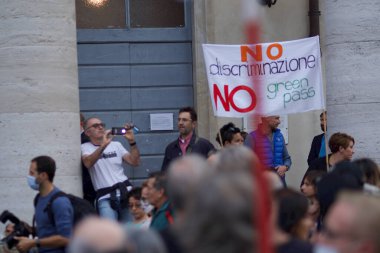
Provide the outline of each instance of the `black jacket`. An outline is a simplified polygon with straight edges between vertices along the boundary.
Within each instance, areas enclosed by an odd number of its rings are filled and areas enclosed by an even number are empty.
[[[212,143],[211,143],[207,140],[203,138],[197,137],[194,132],[186,151],[186,153],[195,153],[201,155],[206,158],[215,150],[215,148]],[[165,171],[169,165],[171,161],[183,155],[181,149],[179,145],[179,141],[177,138],[176,140],[172,142],[167,146],[165,150],[165,154],[161,169],[161,171]]]
[[[324,135],[324,133],[321,134],[314,137],[312,142],[310,151],[308,157],[307,162],[309,166],[310,166],[313,161],[318,158],[319,158],[320,149],[321,147],[322,139]]]
[[[83,194],[83,198],[87,200],[92,204],[94,203],[96,197],[96,193],[94,189],[88,169],[84,166],[84,165],[82,161],[82,184]],[[81,134],[81,144],[85,143],[90,141],[88,136],[83,132]]]

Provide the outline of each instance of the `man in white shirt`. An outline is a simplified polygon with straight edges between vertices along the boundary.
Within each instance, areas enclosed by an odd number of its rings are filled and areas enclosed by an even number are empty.
[[[85,121],[84,130],[90,141],[81,145],[83,163],[89,171],[94,187],[97,193],[96,205],[100,216],[110,218],[116,220],[125,221],[129,219],[128,204],[128,191],[133,188],[124,172],[123,161],[132,166],[138,166],[140,162],[140,156],[131,127],[127,124],[124,128],[129,129],[124,136],[130,144],[130,153],[125,149],[120,142],[112,141],[112,136],[110,130],[105,130],[105,125],[99,118],[90,118]]]

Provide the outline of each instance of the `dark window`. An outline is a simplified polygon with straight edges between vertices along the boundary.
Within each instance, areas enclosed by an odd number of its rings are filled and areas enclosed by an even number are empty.
[[[184,10],[184,0],[130,0],[130,18],[131,28],[154,28],[177,27],[184,27],[185,23]]]
[[[126,15],[125,0],[76,0],[76,20],[78,29],[99,29],[126,28]]]

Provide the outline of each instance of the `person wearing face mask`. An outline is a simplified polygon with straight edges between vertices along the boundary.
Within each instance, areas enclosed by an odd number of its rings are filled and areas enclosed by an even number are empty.
[[[148,186],[148,180],[147,180],[145,181],[144,181],[141,187],[141,198],[142,208],[143,208],[145,213],[150,217],[152,216],[152,212],[154,208],[154,206],[149,203],[148,198],[149,191]]]
[[[60,197],[52,202],[52,210],[54,221],[53,221],[48,217],[48,213],[44,211],[51,197],[61,190],[53,184],[56,168],[55,160],[48,156],[39,156],[34,158],[31,162],[27,179],[30,188],[39,192],[39,197],[35,207],[35,214],[36,234],[38,239],[32,239],[25,237],[15,237],[19,242],[17,245],[17,249],[21,252],[26,252],[32,248],[37,247],[39,253],[64,253],[72,232],[74,215],[72,206],[69,199],[66,197]]]
[[[129,228],[131,227],[143,229],[148,229],[150,225],[151,221],[151,217],[148,216],[144,209],[142,201],[141,189],[140,187],[136,187],[129,192],[128,197],[129,207],[131,214],[133,218],[133,221],[129,222],[127,222],[126,227]]]

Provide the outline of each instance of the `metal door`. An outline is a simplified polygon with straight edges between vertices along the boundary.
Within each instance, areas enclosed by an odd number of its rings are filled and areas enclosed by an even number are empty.
[[[91,4],[90,0],[77,1],[77,38],[80,98],[80,109],[86,118],[94,116],[100,117],[107,125],[107,129],[113,126],[122,126],[124,122],[133,122],[141,131],[135,136],[141,153],[142,163],[138,168],[127,168],[126,173],[138,185],[149,173],[160,169],[166,145],[178,137],[176,122],[179,107],[193,106],[191,11],[190,1],[182,1],[183,7],[175,10],[177,12],[183,11],[183,25],[175,27],[165,27],[165,23],[157,26],[144,14],[145,20],[141,20],[142,26],[133,17],[140,11],[146,11],[157,7],[157,3],[172,2],[178,0],[122,0],[121,5],[125,7],[122,12],[120,6],[112,6],[104,16],[118,19],[118,24],[105,28],[100,25],[96,28],[84,29],[78,26],[78,20],[81,16],[98,15],[94,9],[87,10],[82,8],[78,4]],[[150,115],[154,113],[173,113],[174,131],[150,131]],[[128,150],[128,144],[123,137],[116,137],[115,140],[121,141]],[[116,4],[116,0],[95,1],[112,4]],[[170,15],[177,15],[172,11]]]

